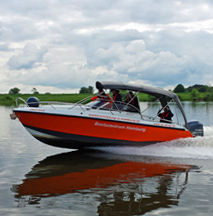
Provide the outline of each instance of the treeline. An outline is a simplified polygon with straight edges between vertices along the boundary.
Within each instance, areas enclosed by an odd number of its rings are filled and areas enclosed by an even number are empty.
[[[213,101],[213,87],[211,86],[205,85],[201,85],[195,84],[197,85],[190,86],[186,88],[181,84],[179,84],[174,88],[173,92],[177,93],[181,100],[186,100],[184,97],[191,101]]]
[[[212,86],[204,85],[198,85],[198,84],[185,88],[182,84],[178,84],[172,91],[176,93],[182,101],[213,101],[213,88]],[[79,92],[80,94],[83,93],[93,93],[94,91],[93,87],[91,86],[87,87],[82,87]],[[154,99],[151,97],[146,97],[145,100],[149,100],[147,101]],[[145,97],[143,96],[144,97],[140,97],[140,99],[143,98]],[[144,99],[140,100],[142,101]]]
[[[31,89],[32,94],[21,94],[20,92],[21,90],[16,87],[9,90],[8,94],[0,94],[0,105],[14,105],[15,103],[15,98],[17,97],[21,97],[26,100],[28,98],[32,96],[40,97],[39,98],[39,100],[59,101],[70,102],[75,102],[82,99],[88,95],[88,96],[92,94],[94,92],[94,88],[91,86],[87,86],[89,87],[83,87],[79,90],[79,94],[52,94],[48,92],[44,94],[39,94],[39,93],[36,88]],[[198,85],[198,84],[185,88],[182,84],[178,84],[174,89],[169,91],[175,92],[179,97],[181,101],[213,101],[213,88],[212,86],[204,85]],[[148,95],[140,93],[139,96],[140,101],[151,101],[155,98],[149,97],[149,95]],[[123,93],[122,90],[121,93]]]
[[[15,94],[19,94],[21,90],[19,88],[15,87],[10,89],[8,94],[11,95]],[[39,94],[39,93],[36,88],[32,88],[32,90],[31,90],[33,94]]]
[[[87,86],[89,87],[81,87],[81,89],[79,91],[80,95],[82,93],[92,93],[94,92],[94,88],[91,86]],[[11,88],[8,93],[10,95],[15,94],[19,94],[21,90],[19,88],[15,87],[13,88]],[[32,90],[31,90],[33,94],[39,94],[39,93],[36,88],[32,88]],[[50,94],[48,91],[46,94]]]

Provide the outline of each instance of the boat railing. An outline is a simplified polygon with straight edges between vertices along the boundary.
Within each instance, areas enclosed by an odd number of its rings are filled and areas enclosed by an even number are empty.
[[[92,96],[91,95],[87,97],[82,99],[82,100],[79,101],[73,104],[73,106],[68,109],[73,109],[74,107],[79,106],[84,112],[85,110],[84,105],[90,101],[91,101]]]
[[[23,99],[24,98],[18,97],[15,100],[15,102],[17,107],[21,106],[20,107],[24,106],[29,107],[37,107],[35,106],[39,107],[42,103],[42,105],[49,105],[54,109],[56,109],[55,105],[70,105],[70,106],[72,105],[73,107],[74,103],[63,102],[51,101],[44,101],[32,102],[28,102]],[[19,100],[23,102],[23,104],[21,104],[18,102]]]
[[[28,105],[24,99],[20,97],[18,97],[15,99],[16,107],[20,107],[19,106],[18,100],[21,100],[27,107]]]
[[[132,105],[124,102],[117,102],[117,106],[115,106],[113,110],[113,104],[108,101],[109,102],[103,102],[102,105],[100,101],[99,100],[99,104],[95,105],[93,103],[87,107],[90,107],[90,109],[105,110],[110,111],[113,116],[115,111],[122,113],[123,112],[128,112],[137,113],[139,114],[141,119],[147,121],[161,123],[167,124],[171,124],[182,125],[178,123],[180,122],[170,121],[172,120],[166,120],[165,118],[164,122],[160,122],[160,118],[156,115],[157,116],[152,116],[143,114],[143,111],[141,111]],[[147,110],[148,110],[148,108],[144,109]]]
[[[160,118],[156,115],[154,117],[149,115],[145,115],[144,112],[146,112],[149,108],[148,106],[145,110],[141,110],[137,108],[133,105],[132,104],[118,101],[106,100],[99,100],[93,101],[91,102],[91,96],[88,97],[84,99],[80,101],[82,102],[75,103],[71,108],[68,109],[71,109],[77,106],[81,107],[83,109],[81,110],[93,109],[110,111],[110,112],[113,116],[115,111],[118,112],[122,113],[123,112],[130,112],[139,114],[141,119],[144,120],[152,122],[160,122]],[[172,124],[181,125],[178,120],[177,122],[169,120],[165,120],[164,123],[167,124]],[[86,109],[85,108],[85,104],[82,103],[88,102],[89,100],[90,102],[91,103],[86,104]],[[155,100],[154,105],[156,102]]]
[[[127,111],[136,113],[140,114],[140,110],[133,105],[123,102],[117,101],[113,102],[108,100],[100,101],[102,100],[98,100],[87,104],[87,108],[88,107],[99,110],[99,109],[103,110],[114,111],[120,112],[120,113],[125,111],[126,113]],[[113,115],[113,112],[112,113]]]
[[[25,107],[23,106],[30,107],[38,107],[42,105],[48,105],[52,107],[53,109],[57,109],[57,105],[63,105],[70,106],[65,108],[72,109],[77,106],[79,106],[84,112],[85,110],[85,104],[90,101],[92,96],[89,96],[75,103],[64,102],[52,101],[44,101],[28,102],[23,99],[24,98],[18,97],[15,99],[16,107]],[[23,102],[20,105],[19,101]]]
[[[18,101],[20,100],[24,105],[21,106],[32,107],[37,107],[33,105],[36,105],[38,102],[39,104],[38,108],[41,105],[48,105],[52,107],[53,109],[57,109],[57,105],[66,105],[66,108],[70,110],[77,106],[78,106],[84,111],[91,109],[104,110],[109,111],[113,115],[117,112],[123,113],[124,112],[129,112],[140,115],[140,118],[143,120],[153,122],[160,122],[160,118],[157,115],[155,116],[146,115],[145,112],[150,108],[148,107],[143,110],[137,109],[136,107],[129,103],[114,101],[105,100],[105,101],[98,100],[91,102],[91,97],[93,96],[89,96],[81,100],[76,103],[61,102],[53,101],[48,101],[30,102],[26,102],[23,98],[19,97],[16,98],[15,103],[16,101],[16,106],[19,107],[19,105]],[[166,119],[164,123],[180,125],[182,126],[182,124],[180,124],[178,118],[177,121],[178,122],[167,120]],[[93,104],[95,103],[100,103],[98,104]],[[91,103],[86,103],[89,102]]]
[[[65,105],[68,106],[66,105],[73,106],[74,106],[74,103],[63,102],[51,101],[41,101],[40,104],[44,105],[48,105],[52,107],[53,109],[57,109],[56,105]]]

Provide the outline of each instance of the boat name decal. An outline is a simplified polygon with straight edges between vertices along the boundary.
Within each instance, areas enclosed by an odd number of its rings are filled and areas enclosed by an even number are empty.
[[[30,111],[41,111],[42,112],[46,110],[44,109],[39,109],[31,108]]]
[[[96,121],[95,124],[95,126],[104,127],[111,128],[124,129],[129,130],[133,130],[141,132],[145,132],[147,130],[144,128],[135,127],[129,126],[119,125],[113,124],[101,123]]]
[[[140,120],[138,120],[127,118],[117,117],[111,116],[101,115],[93,114],[89,114],[90,117],[104,118],[114,120],[119,120],[132,122],[136,123],[140,123]]]

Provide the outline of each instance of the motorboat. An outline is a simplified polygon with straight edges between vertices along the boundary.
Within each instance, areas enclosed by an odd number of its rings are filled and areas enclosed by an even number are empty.
[[[155,87],[118,82],[100,81],[96,81],[96,87],[98,92],[76,103],[61,103],[57,102],[39,101],[36,97],[31,97],[26,101],[21,98],[16,98],[16,102],[17,108],[14,108],[11,116],[14,120],[17,117],[29,133],[37,139],[44,143],[54,146],[59,147],[75,149],[80,149],[88,147],[107,146],[141,146],[183,138],[191,138],[198,135],[203,136],[203,125],[197,121],[188,122],[182,105],[177,95],[170,91]],[[147,107],[135,106],[133,100],[139,104],[138,98],[143,97],[143,93],[149,96],[153,101],[150,110],[149,102]],[[161,119],[158,114],[162,109],[169,108],[173,114],[173,118],[169,120]],[[117,102],[112,94],[112,90],[117,90],[123,99]],[[124,98],[131,92],[132,96],[128,101]]]

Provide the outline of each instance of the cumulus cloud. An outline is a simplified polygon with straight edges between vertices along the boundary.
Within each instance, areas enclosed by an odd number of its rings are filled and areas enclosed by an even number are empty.
[[[17,55],[12,56],[9,60],[7,64],[11,70],[30,69],[34,67],[37,63],[41,63],[44,55],[47,51],[46,47],[43,47],[39,48],[35,45],[31,43],[27,43],[21,52]]]
[[[107,79],[110,80],[113,76],[116,79],[123,77],[116,72],[108,69],[104,66],[99,66],[89,69],[87,64],[87,60],[82,51],[74,47],[69,47],[69,49],[63,47],[58,48],[49,49],[43,60],[43,67],[39,68],[39,66],[36,71],[34,69],[28,70],[28,72],[21,70],[16,77],[16,82],[23,83],[27,83],[32,86],[35,85],[42,85],[47,87],[50,86],[56,86],[61,89],[69,89],[73,88],[77,89],[81,86],[95,85],[94,77],[101,80]]]
[[[184,56],[180,57],[169,51],[154,52],[147,50],[145,42],[142,40],[135,40],[124,46],[117,44],[113,45],[108,49],[98,49],[95,54],[95,58],[96,66],[102,65],[106,66],[108,70],[112,70],[117,72],[121,75],[125,75],[133,80],[143,79],[148,80],[152,83],[157,82],[165,86],[167,82],[175,84],[178,81],[174,78],[182,73],[181,72],[185,66],[187,60],[186,60]]]
[[[24,86],[43,86],[46,91],[47,87],[64,90],[69,89],[75,89],[94,84],[96,80],[116,80],[126,82],[139,82],[163,87],[168,86],[174,86],[180,83],[187,85],[211,83],[213,66],[212,60],[213,50],[213,1],[203,0],[193,1],[189,0],[183,1],[179,0],[175,1],[166,0],[158,1],[151,0],[101,1],[97,0],[87,1],[77,1],[71,0],[39,1],[23,0],[21,4],[15,0],[8,1],[0,1],[0,51],[1,55],[0,66],[0,79],[8,84],[8,88],[19,85]],[[0,93],[5,90],[0,86]]]

